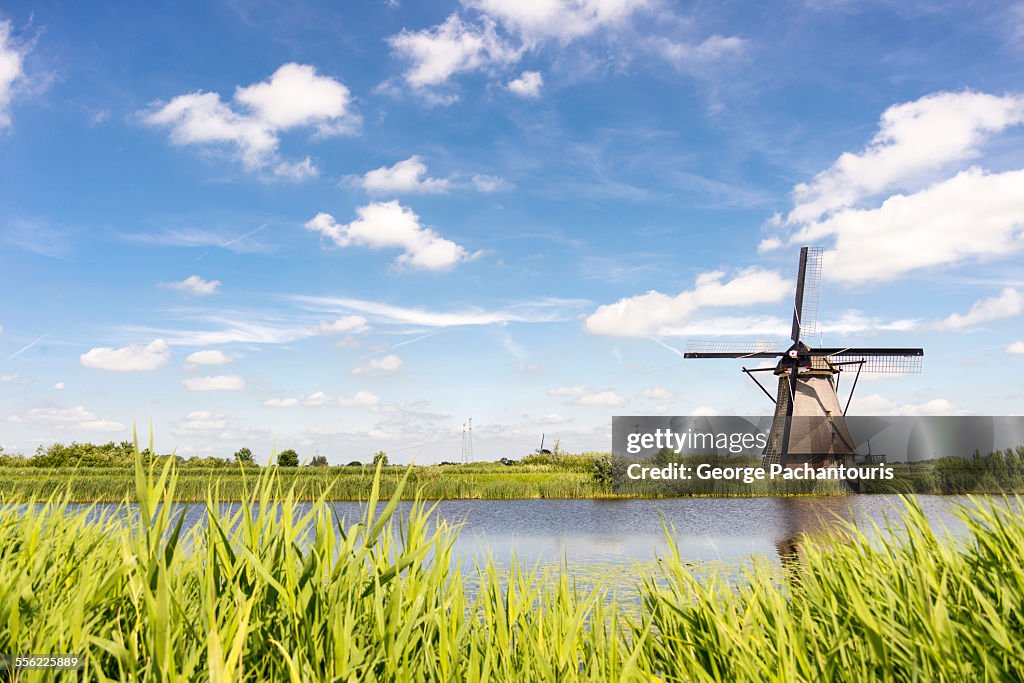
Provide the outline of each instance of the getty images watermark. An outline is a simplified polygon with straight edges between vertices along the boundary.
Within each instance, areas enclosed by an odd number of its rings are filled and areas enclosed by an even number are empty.
[[[892,480],[895,476],[894,468],[883,463],[864,466],[857,466],[837,463],[814,467],[808,462],[787,466],[775,463],[765,466],[733,466],[704,462],[690,465],[678,462],[671,462],[655,465],[632,461],[626,468],[626,476],[633,480],[666,480],[735,481],[751,484],[757,481],[780,479],[785,480]],[[763,454],[769,443],[770,430],[717,431],[696,429],[691,425],[684,429],[677,423],[676,428],[657,428],[652,431],[633,431],[625,434],[626,455],[636,456],[647,451],[653,451],[663,457],[670,453],[678,457],[686,453],[710,455],[757,456]]]

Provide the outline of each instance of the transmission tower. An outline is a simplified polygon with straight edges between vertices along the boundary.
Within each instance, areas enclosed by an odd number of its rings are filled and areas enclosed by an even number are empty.
[[[466,464],[472,462],[473,458],[472,422],[472,418],[469,418],[467,423],[464,423],[462,427],[462,463]]]

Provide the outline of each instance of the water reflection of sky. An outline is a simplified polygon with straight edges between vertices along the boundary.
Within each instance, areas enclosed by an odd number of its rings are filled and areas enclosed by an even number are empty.
[[[748,565],[756,555],[778,563],[780,554],[788,554],[803,535],[818,536],[836,528],[840,520],[855,520],[872,536],[871,523],[884,528],[887,520],[896,520],[904,504],[898,496],[867,495],[836,497],[766,498],[696,498],[597,500],[473,500],[440,502],[435,513],[450,523],[461,525],[461,531],[452,551],[466,569],[490,557],[498,567],[507,567],[515,556],[523,566],[547,565],[583,569],[591,565],[622,566],[651,562],[671,552],[665,529],[667,525],[683,559],[697,566],[713,564]],[[954,505],[967,499],[957,497],[917,496],[922,511],[936,529],[962,537],[964,526],[953,514]],[[350,524],[361,518],[364,507],[358,502],[334,502],[338,515]],[[205,505],[185,505],[185,528],[204,523]],[[97,506],[96,510],[111,512],[116,506]],[[237,509],[237,504],[229,504],[226,511]]]

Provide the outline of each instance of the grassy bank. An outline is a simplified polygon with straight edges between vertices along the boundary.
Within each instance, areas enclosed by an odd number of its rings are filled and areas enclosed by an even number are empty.
[[[63,502],[50,502],[29,516],[14,503],[0,507],[0,652],[85,654],[81,680],[391,681],[396,680],[742,680],[1019,680],[1024,672],[1024,514],[979,506],[967,517],[973,540],[959,547],[935,537],[920,511],[908,502],[903,540],[880,546],[855,533],[848,540],[805,544],[799,560],[784,578],[762,565],[741,586],[697,580],[678,555],[669,556],[649,573],[637,577],[636,594],[611,597],[596,589],[575,589],[566,575],[555,581],[518,568],[506,573],[485,565],[469,578],[452,562],[450,550],[457,529],[429,523],[430,510],[418,503],[400,524],[391,516],[402,487],[380,517],[370,504],[362,521],[344,529],[322,501],[300,514],[272,472],[249,491],[250,503],[228,517],[219,513],[216,496],[210,493],[206,523],[184,534],[169,513],[179,481],[173,472],[146,470],[139,466],[135,483],[140,523],[131,527],[112,515],[99,523],[65,510]],[[22,681],[54,680],[51,672],[22,672]],[[622,610],[625,601],[642,609]]]

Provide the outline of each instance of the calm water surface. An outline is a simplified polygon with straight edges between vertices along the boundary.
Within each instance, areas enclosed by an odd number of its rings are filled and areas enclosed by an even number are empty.
[[[791,554],[802,534],[819,535],[835,527],[842,520],[855,520],[865,528],[872,522],[884,527],[887,519],[895,519],[904,505],[898,496],[866,495],[839,497],[773,498],[698,498],[610,500],[467,500],[439,502],[436,513],[451,523],[463,525],[453,552],[467,569],[490,555],[498,566],[508,566],[514,555],[525,565],[563,564],[572,569],[595,565],[620,566],[651,562],[670,551],[662,523],[674,528],[674,539],[684,560],[695,563],[748,564],[759,555],[776,564],[781,556]],[[966,531],[952,510],[967,499],[954,496],[916,496],[932,527],[960,538]],[[335,502],[336,511],[349,525],[362,517],[363,505],[357,502]],[[186,527],[204,523],[204,505],[183,505]],[[237,511],[237,503],[224,506]]]

